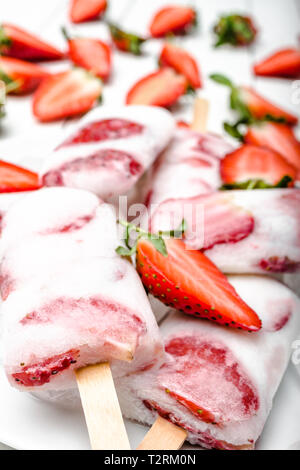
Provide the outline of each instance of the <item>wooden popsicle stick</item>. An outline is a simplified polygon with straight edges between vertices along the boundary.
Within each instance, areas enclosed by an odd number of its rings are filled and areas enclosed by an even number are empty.
[[[207,125],[209,110],[209,101],[203,98],[196,98],[194,106],[194,112],[193,121],[191,125],[191,129],[202,133],[206,133],[207,131]]]
[[[130,446],[115,388],[113,379],[109,363],[103,363],[102,364],[92,365],[76,370],[75,372],[90,439],[92,450],[130,450]]]
[[[138,446],[137,450],[176,450],[180,449],[185,441],[187,436],[187,432],[179,427],[168,421],[164,419],[159,416],[139,446]]]
[[[177,450],[181,448],[187,436],[187,432],[183,429],[171,423],[159,415],[155,422],[137,449],[138,450]],[[193,121],[190,128],[196,131],[203,133],[207,133],[207,125],[209,109],[209,101],[202,98],[196,98],[194,106],[194,112]]]

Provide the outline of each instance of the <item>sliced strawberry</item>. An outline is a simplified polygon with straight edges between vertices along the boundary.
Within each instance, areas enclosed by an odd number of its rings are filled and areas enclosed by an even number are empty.
[[[246,144],[227,155],[221,162],[220,170],[222,179],[225,184],[252,182],[260,180],[270,185],[277,185],[285,176],[289,176],[294,181],[296,178],[297,172],[294,166],[293,166],[283,157],[279,153],[267,148]]]
[[[246,143],[263,146],[267,147],[279,153],[292,165],[298,170],[298,179],[300,179],[300,142],[297,140],[293,131],[289,126],[271,122],[266,122],[255,124],[250,126],[244,140]]]
[[[68,40],[69,52],[69,56],[73,63],[88,70],[103,80],[107,80],[111,71],[111,51],[109,46],[102,41],[96,39],[86,38],[76,38],[70,39],[64,29],[64,33]]]
[[[166,107],[170,106],[176,102],[186,91],[188,85],[185,77],[181,75],[176,74],[172,68],[163,68],[147,76],[140,80],[132,87],[127,96],[126,102],[127,104],[150,105]]]
[[[167,257],[158,251],[150,240],[141,238],[137,246],[137,269],[146,288],[164,303],[193,316],[205,318],[221,324],[250,331],[258,331],[261,327],[261,321],[257,315],[238,295],[227,279],[209,259],[201,251],[188,251],[182,240],[170,239],[165,241],[167,252]]]
[[[225,76],[218,74],[213,74],[209,77],[214,81],[231,89],[231,95],[230,100],[231,108],[239,113],[241,120],[245,123],[253,122],[253,118],[260,120],[265,120],[266,118],[281,119],[292,125],[297,124],[298,120],[297,116],[294,115],[287,112],[275,105],[271,103],[260,95],[252,88],[244,86],[237,87]]]
[[[65,56],[61,51],[28,32],[14,25],[6,23],[3,23],[0,27],[0,50],[2,54],[12,57],[28,60],[57,60],[61,59]]]
[[[177,126],[177,127],[182,128],[190,128],[190,124],[185,121],[181,120],[180,120],[176,122]]]
[[[289,48],[278,51],[259,63],[254,66],[254,73],[259,76],[283,77],[292,78],[298,78],[300,75],[300,50],[295,48]]]
[[[114,119],[109,119],[98,121],[94,121],[81,128],[76,134],[72,136],[60,145],[58,148],[61,148],[78,144],[98,142],[107,140],[122,139],[137,135],[143,132],[143,126],[135,122],[116,118]]]
[[[152,37],[162,37],[167,35],[171,33],[176,34],[180,34],[187,33],[190,29],[194,27],[197,19],[196,11],[192,8],[181,6],[170,6],[161,9],[156,13],[150,25],[150,32]]]
[[[39,85],[42,80],[50,75],[48,71],[37,65],[21,60],[13,58],[1,56],[0,59],[0,76],[5,82],[7,86],[7,93],[25,93],[33,91]]]
[[[66,72],[59,73],[45,80],[39,87],[35,93],[33,101],[33,113],[41,122],[46,122],[82,114],[90,110],[97,102],[101,96],[102,90],[102,85],[100,80],[82,69],[74,69]]]
[[[136,55],[140,55],[142,51],[141,50],[141,46],[146,40],[146,38],[143,38],[132,33],[127,32],[121,29],[114,24],[110,23],[108,25],[110,30],[111,38],[115,46],[120,50],[124,52],[129,52]]]
[[[168,66],[173,68],[181,75],[185,76],[188,82],[191,87],[196,89],[202,87],[202,82],[199,69],[197,63],[193,57],[186,51],[180,47],[170,43],[166,43],[163,48],[160,58],[160,64],[163,66]]]
[[[72,0],[70,12],[70,18],[73,23],[79,23],[95,19],[101,15],[106,11],[107,5],[107,0]]]
[[[252,88],[248,87],[240,87],[240,95],[241,99],[246,105],[251,112],[252,116],[258,119],[263,119],[268,116],[271,116],[278,119],[283,118],[288,124],[294,125],[298,123],[298,118],[294,115],[287,112],[275,105],[271,103],[253,90]]]
[[[248,16],[234,15],[227,16],[222,16],[214,28],[214,31],[217,36],[217,41],[214,47],[218,47],[224,44],[229,44],[235,46],[245,46],[253,43],[257,35],[257,30],[252,19]]]
[[[166,364],[160,368],[157,380],[160,386],[172,397],[185,407],[199,419],[205,422],[221,426],[227,422],[237,422],[255,415],[259,408],[260,402],[257,388],[232,352],[221,342],[212,336],[202,334],[195,329],[194,333],[181,331],[167,339],[165,345],[168,360]],[[226,395],[226,402],[223,401]]]
[[[79,351],[75,350],[71,350],[63,354],[52,357],[39,364],[35,364],[27,366],[21,365],[20,371],[12,375],[13,379],[20,385],[27,387],[34,387],[41,386],[45,384],[50,382],[51,377],[60,373],[71,367],[76,364],[79,356]]]
[[[198,418],[207,423],[215,423],[216,419],[212,413],[206,410],[201,406],[198,405],[194,402],[168,389],[166,389],[166,393],[167,393],[186,408],[193,414]]]
[[[0,160],[0,192],[2,193],[24,191],[35,190],[40,187],[39,183],[39,179],[37,174],[28,170],[10,163]]]
[[[161,204],[159,206],[152,216],[150,229],[153,233],[157,233],[161,231],[176,229],[184,219],[187,225],[184,235],[184,241],[190,248],[198,250],[206,250],[212,248],[217,244],[230,243],[236,243],[244,239],[250,235],[254,228],[254,219],[251,213],[233,203],[231,195],[223,192],[216,192],[211,194],[199,196],[188,199],[178,199],[168,200]]]

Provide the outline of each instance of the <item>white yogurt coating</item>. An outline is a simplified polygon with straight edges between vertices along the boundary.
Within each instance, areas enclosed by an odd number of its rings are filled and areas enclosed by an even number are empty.
[[[171,198],[191,197],[217,190],[221,185],[221,181],[219,171],[220,160],[228,153],[232,151],[232,147],[222,138],[216,135],[210,134],[203,134],[187,129],[177,128],[172,141],[170,145],[162,155],[154,169],[151,181],[150,196],[148,199],[149,204],[159,204]]]
[[[65,142],[74,136],[81,130],[92,123],[114,119],[126,120],[142,126],[141,132],[124,137],[102,140],[95,142],[77,143],[66,146],[60,146],[49,155],[40,174],[42,179],[46,177],[46,184],[50,186],[57,185],[55,176],[58,172],[61,180],[59,185],[89,190],[107,201],[114,201],[115,196],[127,194],[168,144],[171,139],[175,126],[174,119],[168,111],[161,108],[148,106],[124,106],[122,107],[99,107],[88,114],[64,141]],[[121,155],[119,160],[110,161],[109,155],[105,162],[97,167],[88,164],[88,157],[107,150],[126,153],[125,161]],[[131,157],[137,165],[132,175],[128,169],[128,164]],[[81,159],[81,163],[76,167],[63,169],[62,166],[74,163],[77,159]],[[54,177],[48,176],[52,173]]]
[[[191,341],[196,341],[198,348],[204,343],[213,348],[198,362],[197,355],[184,352],[177,355],[167,353],[166,364],[157,372],[147,371],[128,378],[121,378],[117,382],[122,409],[125,416],[133,420],[150,425],[155,421],[157,413],[146,406],[145,401],[160,409],[160,413],[172,421],[188,430],[188,441],[209,448],[241,449],[252,448],[260,435],[272,406],[273,399],[286,369],[292,349],[292,343],[300,329],[300,301],[289,289],[282,284],[270,278],[254,276],[230,276],[229,280],[243,299],[258,313],[264,326],[260,332],[252,334],[220,326],[208,321],[190,318],[174,311],[162,324],[161,329],[166,345],[187,338]],[[201,420],[201,409],[198,417],[172,395],[174,391],[186,400],[193,402],[200,408],[207,409],[213,414],[217,424]],[[245,383],[247,387],[246,396],[252,397],[251,406],[246,409],[243,399]],[[241,386],[242,393],[232,382],[231,378],[237,371],[240,375],[237,383]],[[223,351],[214,357],[213,351],[218,349]],[[253,397],[247,390],[253,391]],[[221,362],[215,361],[219,356]]]
[[[232,191],[233,201],[239,206],[249,211],[254,216],[254,231],[247,237],[236,244],[229,244],[215,245],[212,249],[207,251],[206,255],[224,272],[229,273],[279,273],[300,271],[300,189],[274,189],[272,190],[238,191]]]
[[[4,330],[4,365],[8,378],[12,385],[23,391],[68,390],[76,387],[74,368],[105,361],[110,361],[114,377],[125,375],[152,366],[161,359],[162,349],[158,328],[144,289],[133,266],[116,254],[115,249],[119,244],[116,222],[113,209],[89,192],[65,188],[46,188],[24,197],[9,210],[3,221],[3,245],[4,259],[1,267],[3,304],[2,315]]]

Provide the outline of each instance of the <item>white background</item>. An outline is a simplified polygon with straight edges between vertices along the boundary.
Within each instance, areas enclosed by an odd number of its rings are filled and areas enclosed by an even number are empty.
[[[222,132],[222,121],[234,118],[228,109],[228,95],[225,89],[211,82],[207,77],[214,72],[220,72],[227,75],[237,83],[250,84],[267,97],[293,112],[300,114],[300,106],[292,100],[292,82],[287,80],[256,78],[252,75],[251,66],[256,60],[261,59],[278,48],[297,45],[300,33],[300,0],[115,0],[109,0],[110,6],[108,16],[110,20],[118,23],[124,28],[143,35],[147,35],[147,28],[153,14],[159,7],[168,4],[188,4],[196,7],[199,13],[199,28],[193,35],[180,40],[186,49],[193,53],[200,65],[205,85],[200,94],[209,98],[211,105],[209,128],[214,131]],[[23,162],[35,169],[39,168],[40,162],[60,138],[66,126],[73,126],[71,121],[48,124],[37,124],[31,112],[31,97],[9,97],[7,104],[7,116],[3,121],[0,136],[0,158],[16,162]],[[69,0],[0,0],[0,21],[12,22],[40,35],[46,40],[61,48],[65,49],[65,43],[60,31],[61,26],[66,25],[71,33],[109,40],[108,31],[102,22],[88,23],[76,26],[70,25],[68,19],[68,8]],[[146,44],[144,56],[137,58],[118,52],[114,53],[114,68],[112,77],[104,89],[104,101],[106,105],[124,103],[126,92],[137,79],[156,69],[157,58],[162,42],[155,40]],[[212,47],[214,39],[211,30],[218,15],[225,12],[230,13],[234,12],[247,13],[254,17],[260,32],[255,45],[247,49],[236,50],[225,47],[216,51]],[[178,117],[190,120],[192,113],[192,98],[185,98],[173,109]],[[61,70],[68,67],[67,61],[45,65],[52,70]]]

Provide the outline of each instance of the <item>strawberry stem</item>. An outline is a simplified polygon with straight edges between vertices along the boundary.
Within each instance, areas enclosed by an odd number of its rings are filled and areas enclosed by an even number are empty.
[[[136,253],[139,240],[142,238],[149,240],[154,246],[163,256],[167,257],[168,255],[164,237],[173,238],[179,238],[186,230],[186,222],[183,220],[180,225],[176,230],[168,231],[159,231],[158,234],[153,234],[144,230],[140,227],[126,221],[118,220],[118,223],[126,228],[125,235],[125,243],[126,247],[122,246],[117,247],[116,251],[119,255],[128,257],[133,255]],[[130,239],[132,232],[139,234],[132,247],[130,244]]]

